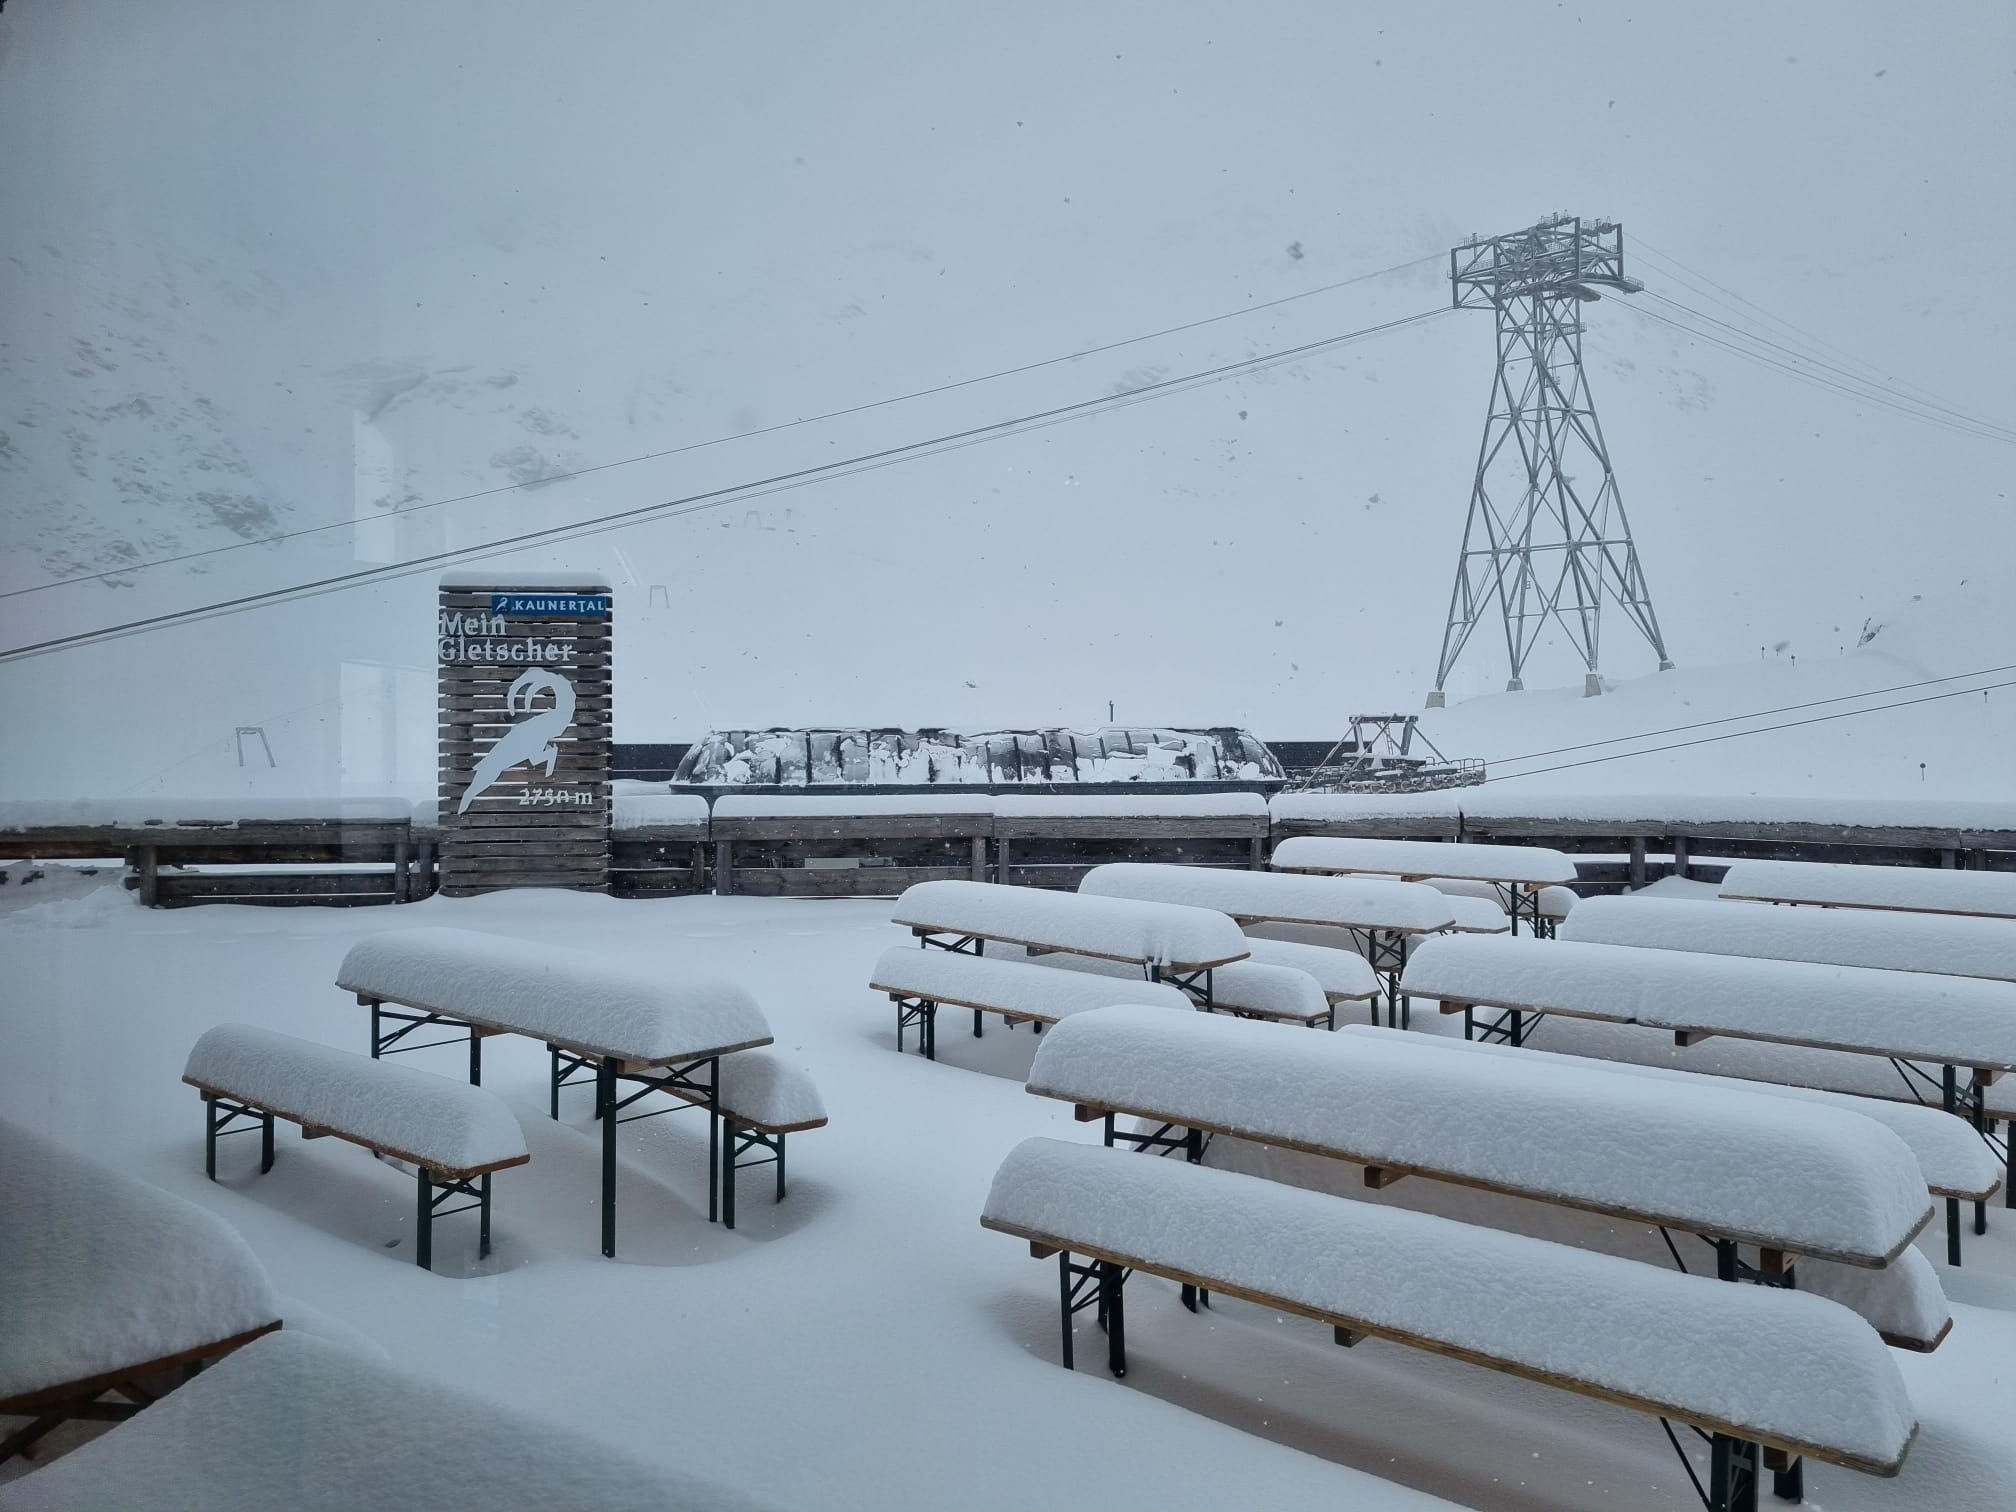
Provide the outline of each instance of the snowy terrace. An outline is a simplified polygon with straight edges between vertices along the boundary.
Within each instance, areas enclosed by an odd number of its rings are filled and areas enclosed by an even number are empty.
[[[1345,1353],[1322,1327],[1224,1297],[1193,1317],[1171,1286],[1144,1276],[1128,1289],[1131,1369],[1125,1381],[1056,1365],[1056,1276],[977,1222],[996,1168],[1024,1137],[1097,1140],[1062,1104],[1023,1091],[1038,1040],[1026,1032],[941,1036],[938,1063],[895,1054],[889,1001],[868,984],[880,952],[909,942],[884,901],[709,898],[634,900],[534,893],[424,902],[394,910],[144,910],[113,881],[53,872],[0,902],[0,937],[14,986],[1,1013],[0,1098],[45,1135],[210,1210],[241,1234],[270,1277],[288,1324],[383,1356],[427,1386],[472,1396],[671,1475],[696,1476],[780,1508],[1025,1507],[1069,1486],[1073,1504],[1130,1507],[1490,1508],[1494,1512],[1680,1511],[1698,1505],[1656,1424],[1641,1414],[1377,1340]],[[366,1048],[365,1014],[333,983],[344,954],[364,935],[446,925],[597,955],[612,969],[733,979],[759,1002],[783,1056],[813,1071],[833,1121],[792,1158],[790,1199],[773,1207],[755,1185],[734,1232],[706,1223],[705,1127],[678,1117],[623,1126],[625,1210],[621,1260],[596,1256],[591,1223],[598,1141],[585,1098],[546,1118],[546,1055],[534,1041],[505,1037],[487,1044],[483,1082],[515,1111],[534,1158],[513,1176],[487,1261],[455,1224],[437,1231],[434,1275],[412,1265],[408,1181],[329,1142],[292,1143],[271,1174],[202,1179],[201,1128],[179,1074],[191,1046],[214,1023],[240,1021],[354,1050]],[[2007,1362],[2016,1355],[2016,1229],[1998,1205],[1961,1271],[1939,1266],[1954,1326],[1934,1354],[1892,1353],[1922,1427],[1896,1481],[1809,1464],[1808,1502],[1838,1512],[2001,1506],[2016,1477],[2016,1450],[2005,1434]],[[1308,1158],[1248,1149],[1242,1164],[1325,1190],[1664,1265],[1657,1231],[1443,1183],[1412,1181],[1375,1193]],[[413,1055],[411,1063],[456,1076],[464,1055],[457,1045]],[[1936,1233],[1915,1243],[1936,1264]]]

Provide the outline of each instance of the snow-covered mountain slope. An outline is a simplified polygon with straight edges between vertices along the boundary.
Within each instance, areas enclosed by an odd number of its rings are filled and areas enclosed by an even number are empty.
[[[2016,20],[1986,3],[1955,10],[1939,30],[1831,6],[1575,15],[1548,3],[1392,15],[1289,3],[1228,22],[1209,8],[1044,6],[981,15],[910,3],[707,12],[637,3],[247,8],[214,0],[171,7],[21,3],[0,18],[0,421],[0,592],[200,552],[174,565],[0,599],[5,647],[728,486],[1165,378],[1446,304],[1445,249],[1558,208],[1616,216],[1650,286],[1727,319],[1701,275],[1979,414],[2010,415],[2013,315],[1997,275],[2016,209],[1979,185],[2008,177],[2016,121],[2003,72]],[[1361,707],[1416,704],[1430,681],[1491,371],[1489,318],[1454,313],[1337,353],[1069,425],[500,560],[507,571],[582,564],[608,571],[619,592],[619,735],[643,741],[772,722],[1075,723],[1242,723],[1273,736],[1318,736]],[[1606,298],[1588,312],[1595,393],[1679,673],[1634,690],[1651,660],[1615,626],[1605,667],[1641,728],[1684,721],[1665,704],[1697,669],[1787,642],[1802,675],[1881,605],[1939,592],[2015,552],[2005,445],[1916,423],[1758,367]],[[43,722],[11,781],[31,793],[426,786],[432,578],[425,575],[0,667],[0,699]],[[792,422],[1268,302],[1420,258],[1396,274],[1116,350],[814,425]],[[265,727],[282,767],[237,767],[237,725]],[[1534,666],[1529,712],[1577,671],[1558,651]],[[1483,654],[1451,680],[1452,703],[1502,682]],[[670,455],[561,482],[556,475],[650,452]]]

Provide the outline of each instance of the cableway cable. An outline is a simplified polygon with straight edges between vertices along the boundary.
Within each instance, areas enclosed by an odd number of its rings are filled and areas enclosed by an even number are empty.
[[[1439,261],[1443,254],[1437,253],[1288,295],[1073,352],[759,428],[519,482],[433,500],[386,512],[380,519],[401,519],[420,512],[579,479],[600,473],[869,412],[1079,360],[1290,304]],[[377,522],[352,518],[215,546],[0,592],[0,600],[72,584],[126,576],[135,572]]]
[[[487,557],[722,506],[737,501],[911,461],[1146,402],[1314,356],[1350,343],[1415,326],[1450,313],[1450,306],[1438,306],[1375,325],[1188,374],[967,429],[707,491],[319,579],[0,650],[0,663],[283,602],[410,576],[437,566]]]

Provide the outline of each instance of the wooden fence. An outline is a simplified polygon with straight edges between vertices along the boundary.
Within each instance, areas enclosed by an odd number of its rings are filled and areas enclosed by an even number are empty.
[[[1069,889],[1094,865],[1117,859],[1263,868],[1275,842],[1294,835],[1345,835],[1540,845],[1576,856],[1579,893],[1614,892],[1672,875],[1719,882],[1728,859],[1761,858],[2016,870],[2016,827],[1999,827],[1685,819],[1351,813],[1316,816],[1278,799],[1271,814],[1252,794],[1226,794],[1220,803],[1197,795],[1157,806],[1008,797],[870,799],[845,813],[846,800],[721,799],[711,811],[695,796],[619,804],[610,842],[612,893],[635,897],[712,893],[769,896],[891,896],[917,881],[962,877]],[[363,818],[186,819],[136,824],[32,824],[0,831],[0,859],[102,860],[123,868],[125,884],[151,907],[211,902],[346,905],[418,901],[437,890],[439,830],[405,818]]]

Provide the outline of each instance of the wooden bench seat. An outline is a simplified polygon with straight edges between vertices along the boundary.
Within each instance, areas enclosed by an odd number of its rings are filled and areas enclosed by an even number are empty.
[[[158,1397],[164,1373],[191,1371],[281,1327],[280,1311],[264,1269],[242,1237],[215,1213],[99,1164],[8,1121],[0,1120],[0,1415],[31,1420],[0,1439],[0,1462],[8,1461],[71,1419],[122,1420]]]
[[[1367,1002],[1378,998],[1381,988],[1378,977],[1364,957],[1352,950],[1249,935],[1248,940],[1251,961],[1261,964],[1292,967],[1310,975],[1333,1007],[1348,1002]]]
[[[1194,1005],[1181,990],[1165,983],[1152,983],[1133,973],[1113,974],[1060,971],[1030,961],[897,946],[884,951],[871,973],[870,990],[886,993],[898,1008],[897,1047],[901,1052],[905,1033],[913,1024],[918,1028],[920,1053],[935,1060],[936,1011],[940,1005],[972,1010],[975,1037],[982,1033],[982,1015],[998,1015],[1010,1023],[1053,1024],[1071,1015],[1118,1002],[1189,1011]]]
[[[1058,1257],[1065,1364],[1071,1365],[1071,1318],[1077,1307],[1099,1305],[1114,1374],[1126,1373],[1125,1285],[1128,1275],[1151,1274],[1330,1325],[1339,1344],[1383,1338],[1696,1427],[1714,1439],[1713,1507],[1719,1512],[1749,1512],[1766,1465],[1795,1490],[1802,1457],[1887,1477],[1898,1472],[1916,1433],[1916,1418],[1894,1360],[1869,1324],[1835,1302],[1782,1288],[1738,1286],[1399,1208],[1345,1199],[1181,1161],[1038,1138],[1016,1146],[998,1170],[982,1213],[982,1226],[1026,1240],[1036,1258]]]
[[[477,1086],[248,1025],[222,1025],[207,1031],[191,1050],[182,1079],[202,1093],[206,1111],[206,1174],[215,1181],[218,1136],[258,1128],[262,1137],[261,1173],[272,1167],[274,1119],[299,1123],[305,1137],[331,1136],[416,1167],[416,1264],[431,1270],[433,1219],[444,1214],[439,1204],[459,1195],[475,1201],[446,1213],[479,1210],[479,1254],[488,1255],[490,1239],[490,1175],[530,1160],[521,1128],[501,1099]]]

